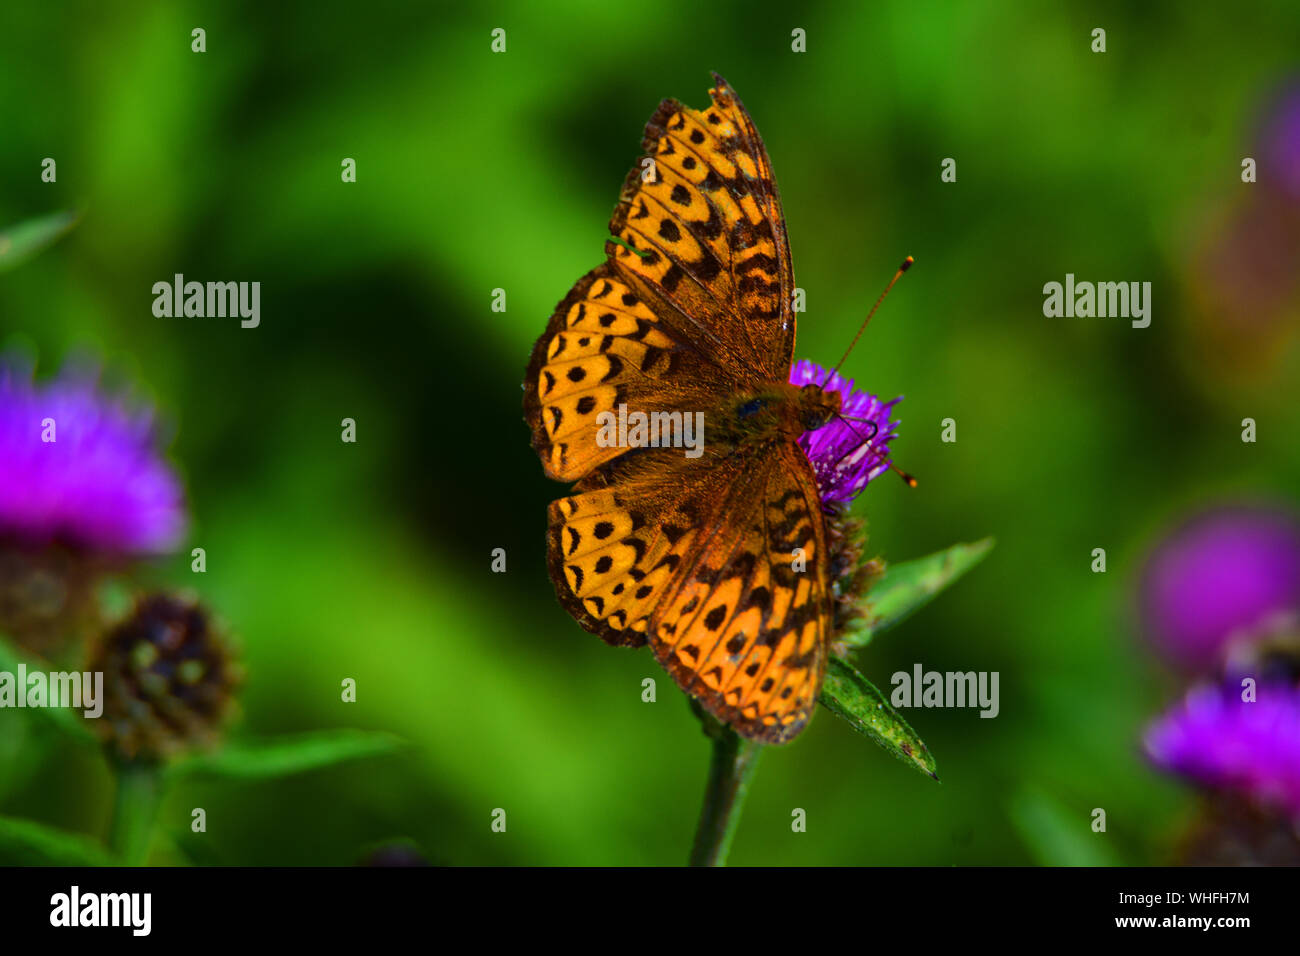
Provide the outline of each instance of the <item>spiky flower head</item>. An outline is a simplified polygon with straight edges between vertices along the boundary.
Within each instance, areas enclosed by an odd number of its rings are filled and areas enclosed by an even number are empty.
[[[114,756],[123,761],[158,762],[187,749],[212,745],[229,711],[241,676],[227,642],[213,625],[206,610],[194,602],[164,594],[152,594],[139,599],[131,615],[107,633],[93,650],[87,670],[103,673],[105,702],[102,716],[92,722]]]
[[[892,408],[902,397],[886,402],[864,391],[855,390],[853,381],[831,372],[808,360],[800,360],[792,366],[789,383],[801,386],[815,384],[827,391],[839,392],[841,399],[841,414],[819,429],[806,432],[799,438],[799,443],[812,464],[824,505],[833,506],[847,505],[875,478],[889,470],[891,464],[889,442],[895,438],[899,422],[891,420]]]
[[[67,366],[55,380],[36,385],[30,370],[14,355],[0,357],[0,631],[30,650],[48,656],[97,628],[100,618],[94,595],[98,579],[131,558],[172,549],[185,533],[186,513],[180,480],[160,452],[150,409],[99,389],[95,372],[88,366]]]
[[[42,656],[53,656],[77,637],[94,631],[100,622],[95,589],[101,567],[95,559],[61,547],[42,548],[0,541],[0,634]]]
[[[890,419],[891,410],[902,397],[883,403],[876,396],[854,389],[853,382],[806,359],[793,364],[789,382],[800,387],[811,384],[840,393],[841,413],[819,429],[805,432],[799,441],[812,466],[827,517],[829,566],[834,612],[832,634],[842,634],[855,621],[863,616],[862,600],[885,567],[879,559],[866,560],[864,523],[848,515],[847,506],[873,479],[890,469],[889,442],[895,438],[899,422]]]

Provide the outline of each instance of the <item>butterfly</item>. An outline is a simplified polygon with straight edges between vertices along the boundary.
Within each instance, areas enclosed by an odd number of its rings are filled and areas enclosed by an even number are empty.
[[[814,472],[797,439],[840,414],[839,392],[789,383],[795,340],[794,281],[780,198],[764,143],[736,93],[715,73],[710,107],[698,112],[666,98],[644,128],[645,159],[629,173],[610,223],[605,262],[582,277],[557,307],[532,352],[524,385],[525,420],[548,478],[575,483],[571,493],[548,506],[548,567],[560,603],[582,626],[614,646],[649,646],[668,673],[713,715],[746,737],[768,743],[788,743],[806,726],[817,703],[827,664],[834,614],[830,529]],[[602,428],[629,408],[646,416],[703,413],[704,439],[694,458],[679,449],[609,441]]]

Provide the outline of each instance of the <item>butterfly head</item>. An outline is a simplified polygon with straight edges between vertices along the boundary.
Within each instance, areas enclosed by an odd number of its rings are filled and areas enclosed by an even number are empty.
[[[819,384],[811,383],[802,386],[799,390],[798,404],[800,421],[806,431],[814,431],[823,427],[840,413],[842,404],[840,392],[833,390],[824,390]]]

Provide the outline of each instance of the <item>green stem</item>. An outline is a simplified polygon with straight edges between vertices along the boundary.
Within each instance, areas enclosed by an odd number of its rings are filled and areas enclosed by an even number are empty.
[[[739,736],[729,727],[722,725],[696,708],[704,724],[705,733],[712,738],[713,747],[706,793],[690,858],[690,866],[724,866],[750,784],[762,751],[762,745]]]
[[[162,794],[161,775],[158,766],[143,764],[124,763],[115,765],[117,788],[109,839],[109,848],[123,864],[130,866],[142,865],[147,855]]]

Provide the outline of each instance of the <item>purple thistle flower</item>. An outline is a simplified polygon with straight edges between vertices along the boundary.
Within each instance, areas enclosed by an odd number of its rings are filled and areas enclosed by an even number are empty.
[[[1161,769],[1183,776],[1206,788],[1242,795],[1271,810],[1280,810],[1300,823],[1300,690],[1282,683],[1259,684],[1256,701],[1242,701],[1240,689],[1231,684],[1193,687],[1184,700],[1147,729],[1143,742],[1148,756]]]
[[[863,490],[869,481],[889,470],[891,462],[888,443],[895,438],[899,422],[889,419],[893,408],[901,396],[883,404],[876,396],[853,389],[854,383],[835,372],[827,379],[827,370],[808,360],[800,360],[792,366],[789,383],[800,386],[815,384],[841,394],[841,418],[835,418],[821,428],[803,433],[798,442],[812,464],[825,505],[847,504]]]
[[[111,556],[165,552],[178,544],[186,527],[184,495],[179,478],[157,450],[152,415],[148,409],[129,410],[120,399],[99,393],[94,378],[83,373],[66,374],[39,387],[11,366],[0,368],[0,537],[30,546],[60,541]],[[44,440],[52,427],[54,441]]]
[[[1209,670],[1222,662],[1234,645],[1269,636],[1268,631],[1291,620],[1300,609],[1300,523],[1291,512],[1254,507],[1225,507],[1199,514],[1170,535],[1151,556],[1143,576],[1140,601],[1144,630],[1153,643],[1174,662],[1190,670]]]

